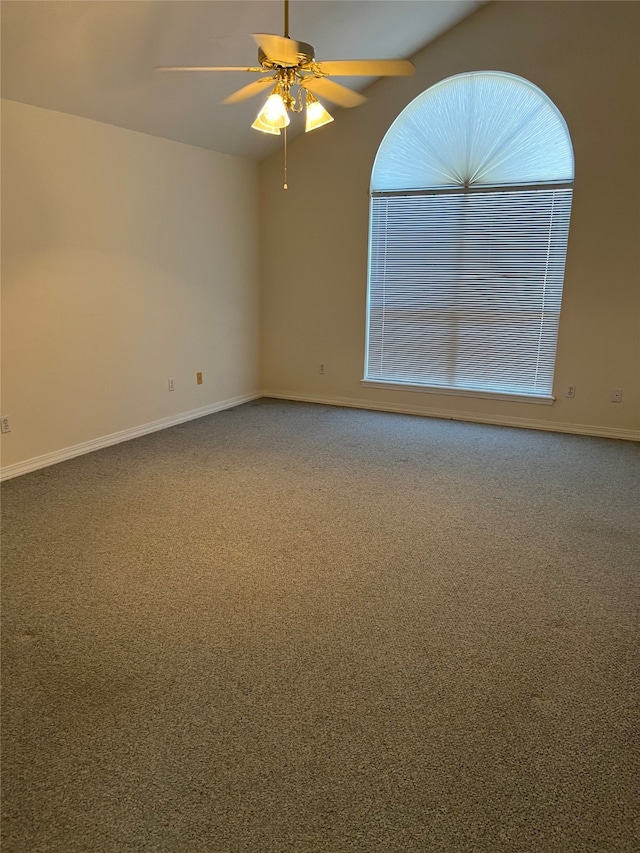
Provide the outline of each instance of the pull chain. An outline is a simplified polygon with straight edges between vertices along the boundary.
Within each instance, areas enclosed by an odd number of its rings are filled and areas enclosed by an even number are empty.
[[[287,128],[286,125],[283,129],[284,139],[284,178],[283,189],[286,190],[288,189],[287,178]]]
[[[283,189],[288,190],[287,175],[287,127],[285,126],[283,130],[284,134],[284,176]],[[289,38],[289,0],[284,0],[284,34],[285,38]]]

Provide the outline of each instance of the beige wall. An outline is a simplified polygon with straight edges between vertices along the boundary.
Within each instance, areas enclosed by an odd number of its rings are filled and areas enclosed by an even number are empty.
[[[370,102],[353,111],[336,111],[336,122],[290,144],[289,191],[282,191],[281,153],[261,165],[75,117],[7,101],[2,106],[2,416],[10,416],[12,431],[0,439],[4,471],[121,433],[127,434],[250,397],[260,392],[428,414],[636,437],[640,429],[640,274],[638,196],[638,37],[640,6],[624,2],[492,2],[420,54],[414,78],[379,81],[369,90]],[[550,406],[361,387],[364,352],[369,178],[376,150],[389,125],[405,105],[428,86],[452,74],[479,69],[507,70],[532,80],[552,98],[568,121],[576,156],[576,185],[556,374],[556,403]],[[614,388],[623,388],[623,402],[609,402]],[[563,397],[567,384],[578,386],[574,400]],[[176,391],[167,391],[167,378],[175,377]],[[198,370],[204,373],[204,385],[194,384]]]
[[[10,418],[12,432],[2,436],[2,466],[6,467],[110,435],[259,393],[258,217],[256,207],[258,168],[255,163],[87,120],[5,100],[2,107],[2,413]],[[175,391],[168,392],[168,377],[175,378]],[[203,373],[203,385],[196,385],[196,370]]]
[[[493,2],[418,54],[414,78],[379,81],[368,90],[369,102],[355,110],[335,111],[335,123],[293,141],[289,149],[289,191],[282,191],[282,156],[275,155],[261,165],[263,296],[263,389],[272,394],[515,424],[527,424],[624,437],[640,436],[640,273],[638,196],[640,141],[638,123],[640,6],[625,2]],[[439,80],[461,72],[484,69],[511,72],[531,80],[550,96],[567,120],[574,146],[576,177],[555,383],[556,402],[551,406],[362,387],[365,332],[369,179],[376,150],[392,121],[413,98]],[[622,387],[623,402],[611,403],[611,391]],[[566,385],[578,387],[574,400],[563,397]],[[326,364],[326,376],[317,373],[320,362]]]

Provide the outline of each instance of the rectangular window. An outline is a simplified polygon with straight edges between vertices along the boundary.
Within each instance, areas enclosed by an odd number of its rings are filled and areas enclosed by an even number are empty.
[[[512,190],[399,194],[372,196],[371,219],[367,347],[365,380],[430,388],[547,398],[551,398],[572,194],[571,188],[519,189]]]

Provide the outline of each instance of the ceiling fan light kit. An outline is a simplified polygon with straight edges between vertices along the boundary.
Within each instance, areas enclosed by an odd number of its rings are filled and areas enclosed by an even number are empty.
[[[320,95],[338,106],[349,108],[365,102],[366,97],[329,79],[330,76],[406,76],[414,73],[414,66],[408,60],[334,60],[316,63],[314,48],[308,43],[291,39],[288,32],[289,12],[289,0],[284,0],[284,36],[269,34],[254,34],[253,37],[258,46],[258,67],[213,66],[167,66],[156,69],[163,71],[236,71],[269,75],[241,88],[224,99],[223,103],[230,104],[239,102],[264,91],[265,87],[272,85],[273,89],[251,127],[262,132],[277,135],[284,129],[285,177],[284,186],[286,190],[286,128],[290,121],[289,112],[298,113],[306,108],[305,133],[314,130],[334,120],[316,96]]]

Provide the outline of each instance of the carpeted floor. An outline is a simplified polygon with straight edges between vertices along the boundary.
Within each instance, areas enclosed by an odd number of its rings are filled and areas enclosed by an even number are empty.
[[[640,850],[637,802],[639,482],[639,447],[631,443],[263,400],[123,444],[3,484],[3,602],[3,853],[201,853],[297,853],[354,851],[388,853],[628,853]]]

